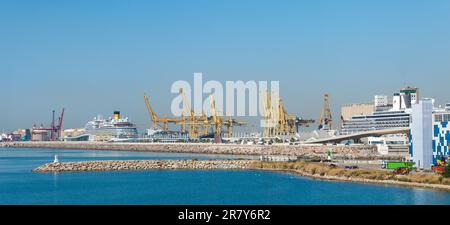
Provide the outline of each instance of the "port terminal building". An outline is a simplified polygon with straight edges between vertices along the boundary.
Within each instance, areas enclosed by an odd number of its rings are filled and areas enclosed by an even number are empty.
[[[370,104],[354,104],[350,108],[345,106],[341,109],[342,113],[342,119],[343,121],[340,132],[341,135],[346,135],[363,132],[378,130],[398,128],[409,128],[411,117],[411,107],[418,102],[417,100],[419,96],[419,89],[411,87],[400,88],[400,92],[393,94],[392,99],[386,96],[380,95],[375,95],[372,109],[370,109]],[[349,118],[348,114],[354,114]]]

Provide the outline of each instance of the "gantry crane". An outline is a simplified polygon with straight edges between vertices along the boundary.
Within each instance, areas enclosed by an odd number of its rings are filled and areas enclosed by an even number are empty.
[[[227,137],[233,137],[233,131],[235,126],[243,126],[247,124],[246,122],[238,121],[230,117],[226,118],[228,119],[222,119],[223,123],[223,125],[226,129],[225,135],[226,133]]]
[[[206,135],[208,134],[209,126],[209,121],[207,116],[202,112],[202,114],[200,115],[195,115],[195,114],[194,110],[190,107],[190,103],[188,102],[183,90],[182,87],[179,91],[182,98],[183,104],[184,113],[183,114],[183,118],[185,118],[182,122],[178,122],[184,127],[189,127],[189,136],[191,139],[199,137],[201,135]],[[187,118],[184,117],[186,116]]]
[[[263,109],[263,113],[264,129],[263,136],[266,137],[272,137],[274,133],[274,128],[276,125],[275,117],[272,102],[270,93],[267,89],[266,94],[266,99],[264,99],[264,97],[261,91],[259,92],[261,104],[261,108]]]
[[[227,137],[232,137],[233,135],[233,130],[234,126],[242,126],[246,124],[246,122],[238,121],[230,117],[223,117],[225,118],[220,117],[216,109],[215,105],[215,101],[213,95],[210,95],[210,101],[211,113],[210,122],[212,126],[214,135],[214,139],[216,143],[220,140],[221,140],[222,132],[222,127],[226,127],[225,133]]]
[[[211,115],[212,122],[214,135],[214,143],[220,143],[222,142],[221,133],[222,133],[221,129],[222,125],[222,121],[220,117],[216,111],[215,102],[213,95],[210,95],[210,99]]]
[[[329,101],[329,94],[327,93],[325,94],[324,95],[324,103],[321,112],[319,122],[319,130],[331,130],[332,122],[332,118]]]
[[[263,111],[264,131],[264,137],[269,137],[269,138],[281,135],[295,135],[298,131],[299,126],[309,126],[309,124],[314,123],[314,120],[300,118],[294,115],[289,114],[285,108],[282,99],[277,97],[275,93],[272,93],[272,97],[269,92],[270,91],[266,91],[266,102],[261,91],[260,90],[259,95],[260,95],[261,107]]]
[[[168,131],[169,127],[169,124],[181,125],[181,132],[188,132],[190,139],[195,139],[201,136],[208,136],[210,127],[212,127],[214,133],[222,133],[222,126],[226,127],[226,133],[228,137],[232,137],[233,131],[234,126],[241,126],[246,124],[245,122],[241,122],[231,118],[231,117],[226,119],[219,116],[216,110],[214,100],[212,96],[210,96],[211,104],[211,111],[212,115],[209,118],[203,111],[200,115],[196,115],[194,111],[191,107],[184,93],[184,89],[180,89],[180,95],[182,99],[183,103],[183,112],[181,118],[176,118],[158,117],[151,107],[147,97],[144,93],[144,98],[150,118],[154,126],[154,129],[158,129],[158,127],[161,127],[163,131]]]
[[[269,117],[270,119],[268,108],[267,110],[266,101],[265,103],[264,98],[261,90],[260,89],[259,94],[260,102],[263,114],[263,136],[265,137],[269,137],[269,132],[268,128],[269,124]]]
[[[149,115],[150,118],[153,124],[154,129],[158,129],[159,126],[163,131],[168,131],[169,129],[169,125],[170,123],[174,124],[181,123],[185,121],[185,118],[174,118],[160,117],[155,113],[151,107],[147,97],[145,93],[144,96],[144,100],[146,104]],[[182,132],[184,132],[184,128],[182,128]]]
[[[279,118],[281,126],[278,132],[279,135],[294,135],[299,132],[299,127],[303,126],[307,127],[315,122],[315,120],[309,119],[304,119],[299,117],[295,115],[289,114],[284,107],[282,99],[280,98],[279,110],[280,112]]]

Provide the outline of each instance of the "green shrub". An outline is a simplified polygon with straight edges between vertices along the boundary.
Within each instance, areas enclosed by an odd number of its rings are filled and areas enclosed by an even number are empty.
[[[450,178],[450,165],[448,164],[447,164],[444,169],[443,173],[443,177],[448,178]]]

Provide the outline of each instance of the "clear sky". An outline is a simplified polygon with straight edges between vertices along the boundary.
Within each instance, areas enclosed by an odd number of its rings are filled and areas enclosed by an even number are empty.
[[[215,0],[113,1],[79,0],[75,1],[15,0],[1,0],[0,5],[0,105],[0,131],[30,127],[34,124],[49,124],[52,109],[66,108],[65,127],[80,127],[97,114],[109,115],[114,110],[121,110],[142,128],[150,125],[142,94],[148,93],[156,111],[162,115],[170,113],[170,104],[174,95],[170,93],[170,85],[178,79],[192,81],[194,72],[203,72],[205,80],[279,80],[284,103],[288,111],[305,117],[318,119],[322,103],[322,95],[328,91],[331,95],[331,104],[334,117],[338,120],[340,105],[347,103],[371,102],[375,94],[390,95],[404,85],[418,86],[423,96],[436,98],[439,105],[450,101],[450,0],[384,0],[360,1],[286,0],[282,1],[254,0]]]

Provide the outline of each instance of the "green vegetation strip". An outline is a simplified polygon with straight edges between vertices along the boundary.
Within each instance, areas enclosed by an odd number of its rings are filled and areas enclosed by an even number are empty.
[[[327,164],[323,163],[308,162],[302,161],[295,162],[255,162],[251,165],[253,169],[273,170],[289,172],[311,177],[316,178],[332,180],[350,181],[375,183],[392,184],[440,189],[450,191],[450,178],[445,178],[439,175],[431,173],[417,172],[413,172],[407,175],[398,175],[389,170],[359,169],[348,169],[336,167],[332,167]]]

